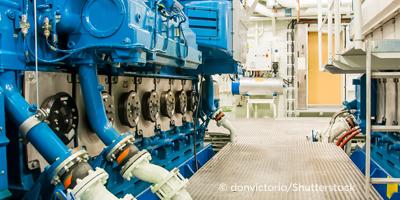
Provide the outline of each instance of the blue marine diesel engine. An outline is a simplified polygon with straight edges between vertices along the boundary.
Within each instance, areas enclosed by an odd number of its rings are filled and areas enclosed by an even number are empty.
[[[206,1],[212,6],[222,3],[227,15],[210,15],[206,13],[204,19],[214,16],[215,38],[197,31],[198,25],[193,17],[200,15],[204,5],[195,6],[196,1],[190,1],[155,0],[1,0],[0,8],[0,198],[23,199],[137,199],[192,199],[185,189],[187,178],[208,160],[203,156],[196,157],[200,151],[207,150],[203,143],[204,132],[210,120],[214,119],[226,125],[225,115],[214,106],[212,74],[237,73],[240,65],[233,53],[233,39],[228,39],[232,23],[232,1]],[[212,52],[218,52],[224,55],[224,60]],[[204,37],[208,37],[209,43],[202,43]]]

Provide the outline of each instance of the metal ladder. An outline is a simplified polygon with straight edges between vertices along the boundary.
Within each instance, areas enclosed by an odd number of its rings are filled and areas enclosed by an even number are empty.
[[[400,178],[371,178],[370,163],[371,165],[371,132],[400,132],[400,126],[371,125],[371,83],[373,78],[400,78],[400,72],[372,72],[372,55],[373,41],[366,41],[366,137],[366,141],[365,176],[365,190],[368,198],[370,198],[370,184],[385,184],[400,183]]]
[[[286,110],[286,116],[289,117],[294,117],[295,115],[295,93],[296,89],[295,84],[295,71],[291,68],[294,67],[294,53],[292,52],[292,48],[294,48],[294,36],[292,33],[292,29],[288,29],[287,32],[287,67],[286,74],[288,75],[285,77],[289,80],[294,80],[294,82],[290,84],[289,85],[286,89],[286,96],[285,100]],[[292,75],[292,70],[293,70],[293,74]]]

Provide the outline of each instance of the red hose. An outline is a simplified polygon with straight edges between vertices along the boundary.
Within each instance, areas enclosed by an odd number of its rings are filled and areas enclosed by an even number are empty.
[[[340,145],[341,148],[345,148],[344,147],[348,142],[349,141],[361,132],[361,131],[359,128],[358,130],[353,132],[350,136],[346,138],[346,140],[342,143]]]
[[[339,146],[344,139],[349,135],[353,133],[354,131],[359,130],[359,127],[355,127],[351,129],[344,133],[338,140],[336,144],[336,146]]]

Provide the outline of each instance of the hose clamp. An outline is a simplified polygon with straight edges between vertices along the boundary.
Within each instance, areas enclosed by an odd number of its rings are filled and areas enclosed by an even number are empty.
[[[42,122],[42,121],[38,119],[36,115],[32,115],[23,122],[19,127],[19,132],[22,133],[24,138],[26,137],[28,132],[33,128]]]
[[[41,123],[42,122],[46,119],[48,115],[46,111],[42,109],[38,109],[35,115],[33,115],[26,119],[19,127],[19,132],[23,134],[24,138],[26,138],[27,133],[34,127]]]

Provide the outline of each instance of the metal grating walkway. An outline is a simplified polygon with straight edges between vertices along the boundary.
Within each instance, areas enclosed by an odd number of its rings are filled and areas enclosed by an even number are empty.
[[[241,141],[237,144],[229,144],[224,148],[190,179],[188,189],[194,199],[266,199],[278,200],[283,199],[330,199],[334,200],[341,199],[367,199],[364,190],[364,179],[362,174],[345,153],[333,144],[311,143],[305,141],[304,131],[308,131],[309,127],[304,126],[308,121],[288,120],[234,121],[238,127],[242,124],[242,128],[238,128],[241,134],[239,137]],[[374,189],[371,189],[371,199],[381,199]]]

